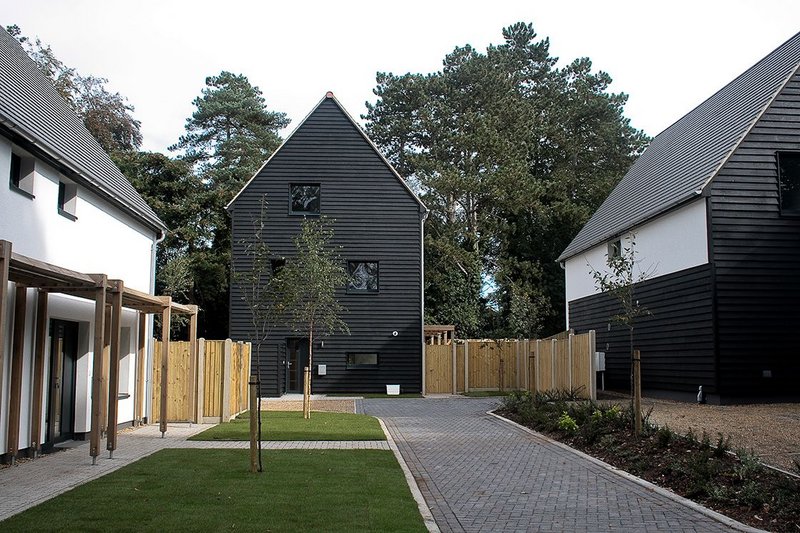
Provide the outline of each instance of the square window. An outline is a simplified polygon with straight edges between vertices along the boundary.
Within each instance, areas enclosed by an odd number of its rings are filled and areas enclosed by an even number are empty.
[[[800,215],[800,152],[777,152],[778,165],[780,205],[781,213],[788,215]]]
[[[378,353],[347,353],[346,366],[348,369],[357,368],[376,368],[378,365]]]
[[[277,274],[285,267],[286,263],[286,258],[274,258],[270,259],[270,263],[271,273],[273,276]]]
[[[301,215],[320,215],[320,184],[290,184],[290,213]]]
[[[23,156],[12,151],[10,165],[9,182],[11,189],[15,190],[33,198],[34,158]]]
[[[622,252],[621,243],[621,239],[616,240],[608,243],[608,259],[614,259],[620,257]]]
[[[58,213],[72,220],[76,220],[77,188],[78,185],[61,181],[59,182],[58,197]]]
[[[379,263],[372,261],[348,261],[348,271],[350,278],[347,288],[348,292],[378,292],[379,288]]]

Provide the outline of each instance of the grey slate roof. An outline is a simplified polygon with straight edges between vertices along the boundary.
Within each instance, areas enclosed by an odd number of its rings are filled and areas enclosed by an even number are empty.
[[[624,232],[649,219],[701,194],[760,116],[800,66],[800,32],[786,42],[654,138],[651,144],[559,257],[562,261]]]
[[[77,174],[79,182],[154,230],[164,231],[167,227],[138,193],[86,128],[82,121],[63,99],[49,80],[43,75],[18,42],[0,27],[0,124],[16,133],[42,150],[59,164]]]

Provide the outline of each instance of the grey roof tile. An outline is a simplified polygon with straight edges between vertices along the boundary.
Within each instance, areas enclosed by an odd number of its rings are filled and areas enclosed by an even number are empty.
[[[86,128],[82,121],[63,99],[49,80],[40,71],[18,42],[0,27],[0,123],[34,144],[59,163],[78,175],[85,186],[108,200],[151,228],[161,231],[166,230],[166,226],[130,183]]]
[[[654,138],[652,142],[557,260],[562,261],[624,232],[700,194],[767,107],[800,66],[800,32],[786,42]]]

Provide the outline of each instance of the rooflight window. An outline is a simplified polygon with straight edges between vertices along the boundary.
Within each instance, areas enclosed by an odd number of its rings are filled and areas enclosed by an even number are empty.
[[[781,213],[787,215],[800,215],[800,152],[777,152],[778,165],[780,205]]]
[[[9,179],[9,184],[11,189],[33,198],[34,158],[24,156],[12,151],[11,155]]]

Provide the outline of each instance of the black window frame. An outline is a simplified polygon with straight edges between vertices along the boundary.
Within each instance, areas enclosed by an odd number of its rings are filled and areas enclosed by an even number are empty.
[[[376,351],[375,352],[369,351],[361,351],[357,352],[346,352],[345,361],[346,365],[346,369],[351,370],[377,369],[380,365],[380,353]],[[356,356],[360,355],[375,355],[375,364],[361,364],[353,363],[351,364],[350,360],[351,356]]]
[[[271,257],[270,260],[270,272],[273,277],[280,272],[286,265],[287,261],[285,257]]]
[[[621,237],[608,242],[607,247],[607,251],[608,259],[612,259],[617,258],[622,256],[622,242]]]
[[[288,213],[292,216],[304,216],[319,217],[321,214],[321,184],[318,182],[294,182],[289,183],[288,198]],[[294,198],[293,189],[296,187],[317,187],[318,191],[317,196],[317,211],[294,210]]]
[[[781,216],[788,217],[795,217],[800,218],[800,151],[790,151],[776,151],[777,181],[778,189],[779,209]],[[796,191],[793,196],[796,198],[796,204],[788,208],[784,205],[784,201],[787,196],[784,192],[784,165],[782,160],[790,157],[796,160],[794,164],[797,174],[794,178],[794,184]]]
[[[77,220],[76,212],[77,196],[77,185],[59,179],[58,188],[57,209],[59,214],[72,221]]]
[[[377,271],[376,276],[376,285],[375,289],[362,289],[352,288],[349,280],[347,284],[346,291],[349,294],[374,294],[380,292],[380,261],[369,259],[347,259],[347,269],[348,277],[352,278],[354,272],[350,265],[364,263],[375,263]]]

